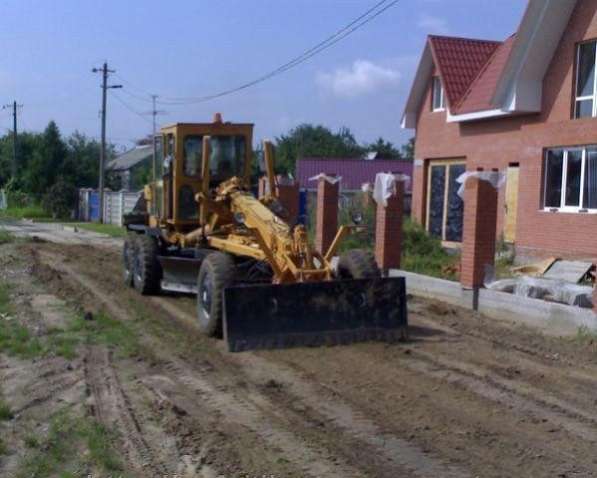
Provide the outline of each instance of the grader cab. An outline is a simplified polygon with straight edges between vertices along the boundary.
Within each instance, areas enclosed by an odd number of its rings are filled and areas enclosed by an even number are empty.
[[[393,340],[405,337],[407,324],[404,280],[400,278],[382,278],[371,254],[360,250],[352,250],[340,256],[336,269],[331,263],[343,238],[359,225],[342,226],[328,251],[318,251],[311,245],[304,225],[290,222],[286,211],[275,195],[273,144],[264,141],[264,168],[268,178],[269,194],[258,200],[251,192],[253,125],[225,123],[217,114],[213,123],[172,125],[162,129],[162,154],[154,168],[155,180],[145,187],[141,208],[125,220],[128,231],[123,253],[125,282],[143,294],[156,294],[163,290],[197,295],[198,324],[201,331],[210,336],[223,335],[231,351],[251,349],[352,342],[359,340]]]

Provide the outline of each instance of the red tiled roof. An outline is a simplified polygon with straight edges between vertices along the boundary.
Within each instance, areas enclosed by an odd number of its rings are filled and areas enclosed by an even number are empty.
[[[473,81],[501,44],[502,42],[430,35],[429,40],[433,57],[441,78],[448,100],[448,105],[452,108],[457,106]]]
[[[493,54],[479,72],[477,76],[472,82],[468,89],[461,99],[459,104],[453,108],[453,114],[459,114],[476,112],[495,108],[491,103],[491,99],[494,93],[501,74],[508,59],[514,43],[515,35],[512,35],[497,48]]]

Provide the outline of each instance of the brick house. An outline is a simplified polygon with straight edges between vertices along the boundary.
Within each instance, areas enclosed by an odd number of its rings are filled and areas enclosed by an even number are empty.
[[[502,42],[450,37],[430,36],[427,41],[402,118],[402,127],[416,129],[412,216],[448,244],[457,245],[462,239],[463,203],[456,193],[458,186],[455,180],[464,171],[499,169],[506,174],[506,185],[499,190],[497,231],[506,241],[514,243],[518,256],[545,256],[597,258],[597,77],[596,72],[597,0],[530,0],[517,32]]]

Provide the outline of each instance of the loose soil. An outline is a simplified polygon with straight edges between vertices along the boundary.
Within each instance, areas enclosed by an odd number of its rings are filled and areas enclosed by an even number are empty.
[[[229,354],[220,341],[200,336],[195,324],[194,300],[180,296],[142,297],[122,284],[120,254],[112,247],[23,242],[0,247],[0,280],[12,281],[11,297],[19,309],[18,319],[42,337],[45,328],[63,328],[73,315],[95,318],[106,315],[134,332],[134,342],[86,340],[76,346],[76,357],[68,360],[53,353],[27,360],[0,354],[1,394],[16,415],[0,427],[8,451],[0,459],[0,476],[10,476],[29,455],[22,429],[44,429],[44,419],[66,404],[81,404],[78,413],[115,432],[114,447],[126,476],[281,477],[597,477],[597,456],[594,452],[597,439],[597,343],[584,334],[576,338],[547,337],[514,323],[491,321],[477,314],[431,301],[409,298],[410,342],[391,345],[376,343]]]

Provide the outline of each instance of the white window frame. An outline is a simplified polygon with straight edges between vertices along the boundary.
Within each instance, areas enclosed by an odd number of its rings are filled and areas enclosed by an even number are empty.
[[[560,207],[546,206],[545,203],[547,196],[547,181],[548,177],[547,170],[547,162],[549,150],[545,151],[544,164],[543,206],[543,211],[555,212],[553,211],[572,213],[593,214],[597,214],[597,208],[583,208],[582,205],[584,201],[584,188],[586,164],[587,149],[594,146],[584,146],[582,147],[558,148],[563,150],[562,169],[562,177],[560,203]],[[579,202],[578,206],[572,206],[566,205],[566,190],[568,166],[568,153],[572,151],[581,151],[581,172],[580,183]]]
[[[432,112],[440,112],[445,111],[445,94],[443,84],[439,76],[434,76],[432,82]],[[435,107],[435,87],[436,81],[439,82],[440,88],[440,107]]]
[[[592,117],[597,117],[597,40],[591,40],[593,41],[582,42],[577,45],[576,60],[575,94],[574,113],[574,119],[583,119],[588,117],[581,117],[577,116],[578,110],[578,103],[582,101],[592,100]],[[580,50],[582,45],[591,44],[591,43],[595,44],[595,55],[593,95],[583,96],[578,97],[578,82],[580,71]]]

